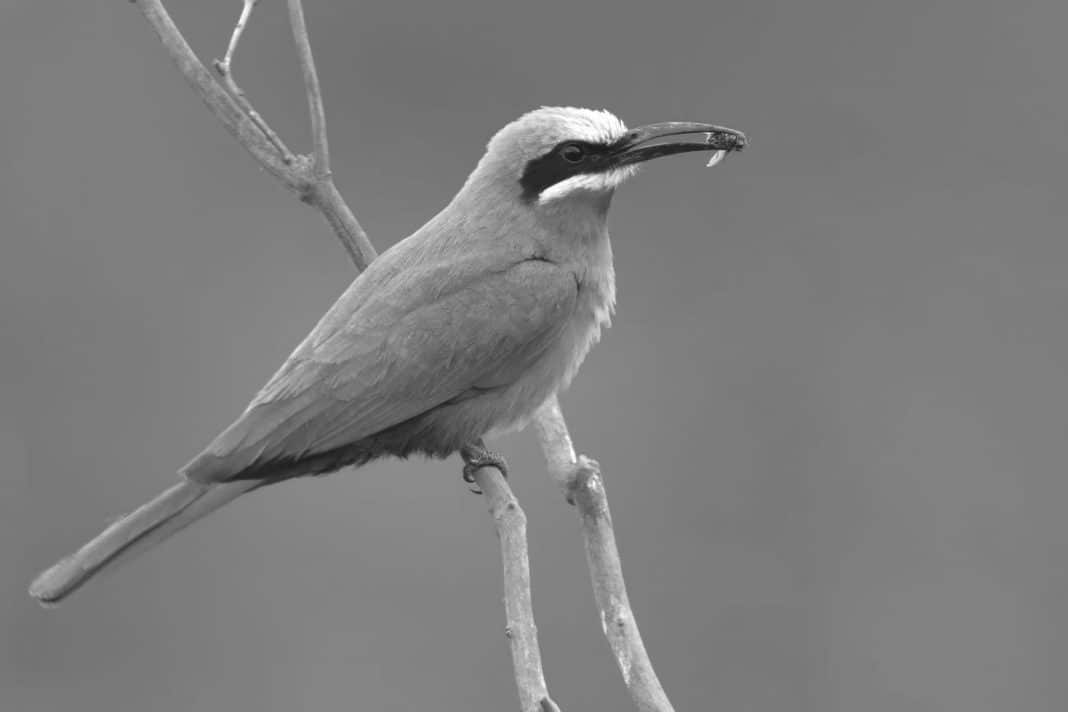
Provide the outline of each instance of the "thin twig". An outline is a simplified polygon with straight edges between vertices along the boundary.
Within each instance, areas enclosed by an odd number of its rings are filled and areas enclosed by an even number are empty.
[[[576,505],[579,513],[592,586],[604,634],[614,655],[633,702],[641,712],[673,712],[673,708],[658,679],[644,646],[636,620],[630,606],[622,573],[621,561],[616,544],[608,502],[598,463],[586,457],[576,455],[557,399],[553,396],[537,413],[534,420],[535,430],[547,459],[550,472],[555,481],[563,487],[569,502]]]
[[[133,0],[159,37],[164,46],[187,81],[231,134],[240,142],[267,171],[293,190],[300,190],[304,180],[281,160],[277,150],[266,137],[257,124],[253,122],[243,109],[212,76],[196,56],[159,0]]]
[[[553,395],[535,414],[532,424],[547,461],[549,474],[568,498],[569,503],[574,504],[570,499],[573,479],[575,475],[575,465],[578,460],[557,396]]]
[[[231,36],[222,64],[228,69],[230,68],[235,51],[252,12],[260,0],[244,0],[243,7]]]
[[[311,189],[301,196],[302,200],[318,208],[332,227],[359,271],[363,271],[377,255],[366,233],[334,185],[331,174],[325,115],[318,76],[315,67],[302,7],[301,0],[289,0],[289,15],[308,100],[313,143],[313,152],[310,162]]]
[[[623,579],[620,559],[616,545],[607,498],[599,469],[593,461],[580,457],[573,492],[581,517],[588,566],[604,633],[615,656],[623,678],[633,701],[641,712],[671,712],[673,708],[657,677],[644,646],[638,626],[630,606]]]
[[[320,180],[328,179],[331,174],[324,107],[318,78],[305,21],[301,0],[288,0],[290,21],[307,94],[313,142],[313,168],[315,177]]]
[[[301,199],[317,208],[329,224],[356,267],[358,272],[362,272],[376,257],[376,253],[366,233],[357,220],[331,179],[328,178],[316,184],[314,189],[301,198]]]
[[[313,160],[297,156],[292,164],[287,165],[259,125],[251,119],[243,108],[214,78],[195,55],[170,17],[160,0],[131,0],[138,6],[189,83],[223,124],[272,176],[277,178],[304,201],[319,208],[359,270],[363,270],[377,255],[364,230],[347,206],[329,177],[318,179],[314,176]]]
[[[290,166],[295,160],[295,156],[276,133],[254,108],[247,98],[244,92],[237,84],[233,76],[232,65],[234,55],[241,37],[246,27],[252,11],[260,0],[244,0],[242,11],[234,27],[225,55],[222,60],[217,59],[213,60],[213,66],[229,92],[249,117],[260,129],[271,144],[275,147],[284,163]]]
[[[217,59],[213,65],[217,73],[228,90],[250,119],[254,122],[278,153],[282,161],[287,165],[293,165],[297,158],[278,135],[254,108],[247,98],[243,90],[238,86],[233,78],[232,70],[227,66],[225,66]]]
[[[509,639],[516,683],[523,712],[559,712],[559,708],[549,695],[543,673],[531,597],[531,585],[526,530],[526,516],[503,476],[494,466],[480,468],[475,473],[475,483],[484,494],[499,537],[504,583],[504,600],[507,624],[506,635]]]

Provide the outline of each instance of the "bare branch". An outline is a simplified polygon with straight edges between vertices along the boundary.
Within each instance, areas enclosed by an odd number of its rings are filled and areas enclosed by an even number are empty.
[[[299,177],[285,164],[278,152],[255,122],[250,119],[240,105],[219,85],[193,52],[159,0],[133,0],[155,31],[166,49],[187,81],[223,124],[268,172],[293,190],[300,190]]]
[[[636,620],[630,607],[623,579],[620,559],[616,545],[607,498],[597,463],[580,456],[573,488],[574,495],[581,517],[588,566],[604,633],[615,656],[623,678],[633,701],[641,712],[673,712],[673,708],[657,677],[644,646]]]
[[[225,65],[220,60],[215,60],[214,67],[227,89],[246,114],[257,126],[279,154],[283,162],[287,165],[292,165],[297,158],[277,134],[254,108],[247,98],[244,92],[235,82],[230,67]]]
[[[547,462],[549,473],[567,497],[569,503],[574,504],[571,498],[573,480],[575,476],[575,465],[578,460],[557,396],[553,395],[539,410],[534,417],[532,423]]]
[[[673,708],[658,679],[644,646],[637,623],[630,606],[622,573],[621,561],[616,544],[607,498],[598,463],[583,456],[576,456],[558,400],[554,397],[543,406],[534,419],[535,429],[554,480],[564,488],[569,502],[576,505],[580,516],[592,586],[604,634],[614,655],[633,702],[641,712],[673,712]]]
[[[531,587],[526,532],[526,516],[503,476],[495,467],[489,466],[475,471],[475,482],[485,495],[499,538],[504,582],[504,600],[507,624],[506,632],[510,645],[516,683],[523,712],[559,712],[559,709],[549,696],[543,672],[532,605]]]
[[[250,17],[252,11],[260,0],[244,0],[243,7],[234,29],[226,52],[224,58],[221,62],[228,70],[231,66],[233,57],[242,34]]]
[[[340,194],[332,180],[324,109],[318,76],[315,68],[303,12],[301,0],[289,0],[290,20],[307,93],[313,142],[313,152],[310,162],[311,189],[301,196],[304,201],[317,207],[334,230],[359,271],[363,271],[377,255],[366,233]]]
[[[315,177],[321,180],[329,178],[331,174],[324,107],[319,83],[304,17],[301,0],[288,0],[290,21],[307,94],[313,142],[313,169]]]
[[[267,123],[254,108],[247,98],[244,92],[237,84],[233,76],[232,63],[238,44],[252,12],[260,0],[244,0],[243,8],[232,34],[223,60],[217,59],[213,61],[213,66],[229,92],[251,120],[258,126],[270,143],[272,143],[286,165],[292,165],[296,158],[277,134]]]
[[[362,227],[345,204],[328,173],[317,177],[314,160],[296,155],[288,165],[283,154],[271,141],[260,124],[267,126],[261,118],[255,122],[239,102],[224,90],[198,59],[170,17],[160,0],[131,0],[138,6],[189,83],[224,125],[258,161],[268,171],[306,202],[319,208],[359,270],[363,270],[377,255]],[[306,71],[310,70],[318,93],[318,80],[314,78],[314,65],[304,65]],[[317,125],[325,132],[325,123],[320,120]]]
[[[306,202],[318,208],[337,236],[359,272],[363,271],[376,257],[376,252],[368,237],[336,187],[332,180],[328,178],[316,185],[315,189],[302,198]]]

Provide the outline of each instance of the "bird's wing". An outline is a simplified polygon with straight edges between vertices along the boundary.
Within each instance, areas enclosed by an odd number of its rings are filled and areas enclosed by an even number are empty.
[[[579,285],[573,273],[547,261],[529,260],[502,266],[498,271],[477,271],[443,263],[404,270],[370,295],[350,288],[250,404],[245,413],[183,470],[196,480],[226,480],[257,464],[326,452],[382,431],[476,388],[499,387],[513,381],[553,343],[574,311]]]

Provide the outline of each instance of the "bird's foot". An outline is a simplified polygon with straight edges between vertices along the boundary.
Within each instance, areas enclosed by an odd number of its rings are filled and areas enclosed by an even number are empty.
[[[460,455],[464,462],[463,473],[463,481],[470,484],[476,483],[475,474],[480,468],[489,466],[496,467],[504,477],[508,478],[508,470],[507,463],[501,455],[487,449],[480,439],[470,442],[461,448]],[[477,488],[470,488],[474,494],[482,494],[481,490]]]

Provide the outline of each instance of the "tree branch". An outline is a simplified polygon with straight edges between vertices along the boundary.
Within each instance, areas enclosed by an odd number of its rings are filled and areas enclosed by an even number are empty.
[[[290,20],[308,99],[313,140],[313,155],[303,163],[309,178],[309,189],[300,197],[306,202],[318,208],[335,232],[359,271],[363,271],[377,255],[366,233],[334,185],[330,169],[325,117],[318,76],[315,67],[302,8],[301,0],[289,0]]]
[[[516,683],[523,712],[559,712],[559,708],[549,695],[543,673],[532,604],[530,575],[526,531],[526,516],[503,476],[494,466],[479,468],[475,473],[475,483],[484,494],[495,525],[500,544],[504,583],[504,600],[507,624],[506,635],[509,639]]]
[[[254,108],[248,100],[243,90],[237,85],[232,73],[232,63],[238,44],[253,10],[260,0],[244,0],[243,9],[237,21],[223,60],[214,59],[213,66],[229,92],[249,117],[260,129],[268,140],[275,148],[286,165],[292,165],[296,158],[281,139]]]
[[[133,0],[152,27],[182,74],[190,85],[227,129],[266,170],[292,190],[300,190],[300,184],[294,171],[283,162],[277,150],[266,137],[263,131],[249,117],[238,103],[218,84],[196,56],[159,0]]]
[[[336,187],[331,178],[326,178],[319,182],[314,189],[300,197],[303,201],[319,210],[336,235],[359,273],[363,271],[377,255],[368,237]]]
[[[333,229],[359,270],[364,270],[376,254],[365,232],[341,198],[328,173],[318,176],[314,158],[298,156],[287,164],[282,151],[271,142],[267,134],[274,134],[258,114],[259,122],[252,120],[238,101],[224,90],[198,59],[173,22],[160,0],[131,0],[138,6],[189,83],[222,123],[257,160],[263,167],[306,202],[318,208]],[[305,82],[309,81],[308,68],[318,92],[318,81],[314,74],[314,65],[305,65]],[[314,126],[326,128],[321,118]],[[316,144],[325,149],[324,142]]]
[[[320,180],[327,179],[331,176],[325,115],[320,86],[305,22],[301,0],[288,0],[290,21],[306,90],[313,142],[313,169],[315,177]]]
[[[673,708],[660,683],[644,646],[636,620],[630,606],[622,573],[621,561],[616,544],[608,502],[598,463],[584,456],[576,456],[557,397],[553,397],[539,410],[534,419],[535,431],[546,457],[550,474],[565,492],[568,502],[576,505],[580,516],[588,567],[603,630],[633,702],[641,712],[673,712]]]
[[[224,58],[221,62],[225,67],[229,68],[232,64],[232,60],[238,44],[253,10],[260,0],[244,0],[242,10],[233,30]]]
[[[562,490],[570,504],[574,504],[572,497],[572,484],[576,474],[575,470],[578,459],[557,396],[553,395],[536,413],[532,421],[535,432],[547,461],[549,474]]]

